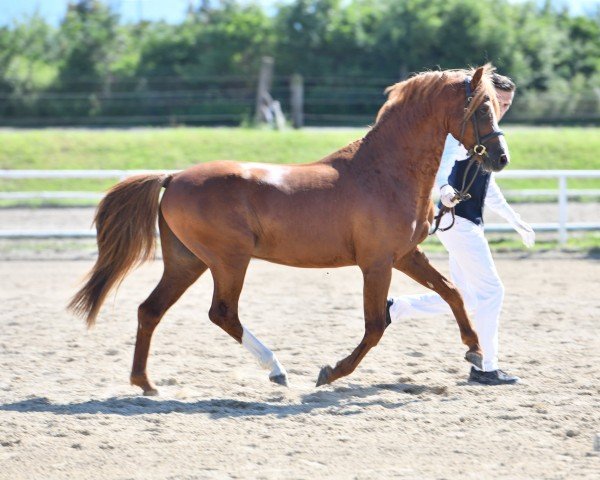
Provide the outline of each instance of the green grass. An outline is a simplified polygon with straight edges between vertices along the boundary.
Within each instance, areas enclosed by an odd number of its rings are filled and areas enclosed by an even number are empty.
[[[586,128],[566,127],[562,128],[544,127],[531,127],[509,126],[504,128],[511,154],[511,160],[510,169],[535,169],[539,170],[554,169],[589,169],[593,170],[600,169],[600,128]],[[512,179],[498,181],[502,187],[514,189],[543,188],[556,188],[558,180],[548,179]],[[569,179],[568,188],[600,188],[600,179]]]
[[[198,163],[221,159],[257,162],[280,163],[302,163],[316,160],[329,153],[364,135],[366,129],[316,130],[289,130],[278,132],[269,130],[228,128],[158,128],[154,129],[111,130],[44,130],[0,131],[0,168],[23,169],[179,169]]]
[[[269,130],[221,128],[168,128],[162,129],[104,130],[0,130],[0,169],[182,169],[194,164],[219,159],[273,163],[304,163],[316,160],[362,136],[366,130],[333,130],[319,131],[309,130],[276,132]],[[0,180],[0,191],[76,190],[103,191],[117,180],[55,180],[29,179],[23,180]]]
[[[198,163],[219,159],[276,163],[302,163],[317,160],[365,134],[367,129],[315,129],[276,131],[255,129],[227,128],[183,128],[170,128],[115,130],[71,130],[67,129],[27,130],[0,130],[0,169],[179,169]],[[504,128],[513,159],[512,168],[525,169],[600,169],[600,128],[565,128],[508,126]]]
[[[198,163],[219,159],[275,163],[302,163],[317,160],[365,134],[366,129],[315,129],[276,131],[255,129],[225,128],[149,128],[125,130],[80,130],[58,129],[36,130],[0,130],[0,169],[180,169]],[[511,169],[600,169],[600,128],[555,128],[507,126],[505,130],[512,157]],[[102,191],[115,181],[67,180],[33,180],[0,181],[0,190],[7,191],[40,190],[79,190]],[[501,180],[502,187],[513,189],[532,188],[556,188],[556,180]],[[600,188],[600,180],[569,180],[569,188]]]

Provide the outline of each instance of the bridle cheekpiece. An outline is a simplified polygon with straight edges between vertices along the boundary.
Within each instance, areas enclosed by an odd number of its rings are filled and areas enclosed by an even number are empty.
[[[479,133],[479,128],[476,117],[476,112],[473,112],[471,116],[476,141],[474,146],[469,150],[467,159],[469,162],[464,172],[461,190],[456,193],[454,200],[464,201],[470,199],[471,195],[468,192],[474,182],[481,164],[478,163],[471,179],[467,185],[467,176],[473,165],[476,164],[476,158],[481,157],[488,156],[487,149],[484,143],[489,140],[504,135],[503,131],[499,130],[495,130],[481,137]],[[435,222],[434,229],[430,232],[430,236],[438,230],[443,231],[449,230],[455,223],[455,208],[442,205],[438,213],[434,218]],[[466,96],[466,101],[464,109],[465,115],[473,99],[473,93],[471,89],[471,77],[467,76],[464,80]],[[452,218],[452,222],[448,227],[442,228],[439,227],[442,217],[446,212],[451,212]],[[460,137],[461,142],[464,146],[464,135],[467,119],[463,119]]]
[[[471,116],[476,141],[474,146],[468,151],[469,157],[477,156],[481,157],[488,156],[485,144],[488,140],[504,135],[503,130],[495,130],[481,137],[480,138],[479,128],[476,117],[476,112],[473,112]],[[466,101],[464,111],[466,114],[473,99],[473,93],[471,89],[471,77],[467,76],[464,80],[466,96]],[[460,138],[462,144],[464,145],[464,134],[466,126],[466,119],[464,119],[462,124]]]

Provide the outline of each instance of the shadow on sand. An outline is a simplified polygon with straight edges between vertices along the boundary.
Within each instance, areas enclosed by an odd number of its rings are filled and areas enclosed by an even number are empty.
[[[445,387],[433,387],[400,383],[397,384],[380,384],[367,387],[357,386],[337,388],[333,390],[323,390],[301,396],[299,403],[288,403],[245,401],[234,399],[212,399],[189,402],[174,400],[162,400],[158,397],[152,398],[139,396],[125,397],[113,397],[102,400],[91,400],[79,403],[54,404],[44,397],[37,397],[17,402],[0,405],[0,411],[10,411],[26,413],[43,412],[65,415],[100,414],[127,416],[176,413],[193,414],[206,414],[215,419],[223,418],[270,415],[285,417],[302,414],[321,409],[326,413],[337,415],[349,415],[361,412],[357,409],[376,405],[392,409],[402,407],[410,403],[424,401],[423,395],[446,395]],[[391,402],[380,399],[368,400],[372,396],[377,395],[383,391],[391,391],[404,394],[400,401]]]

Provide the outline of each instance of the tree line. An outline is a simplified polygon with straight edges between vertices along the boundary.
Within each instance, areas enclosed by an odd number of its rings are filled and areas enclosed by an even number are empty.
[[[237,123],[252,116],[254,87],[261,56],[272,56],[275,60],[274,96],[280,96],[285,108],[289,75],[301,74],[306,80],[306,98],[309,122],[330,115],[332,119],[371,118],[383,100],[383,87],[420,70],[478,65],[489,61],[515,80],[520,90],[513,115],[515,121],[600,123],[600,8],[595,15],[576,16],[548,1],[544,4],[500,0],[296,0],[267,11],[256,4],[234,0],[204,1],[190,7],[181,23],[149,22],[125,23],[106,4],[98,0],[71,1],[60,24],[54,27],[37,14],[0,28],[0,124],[62,124],[113,123],[163,123],[173,118],[175,123]]]

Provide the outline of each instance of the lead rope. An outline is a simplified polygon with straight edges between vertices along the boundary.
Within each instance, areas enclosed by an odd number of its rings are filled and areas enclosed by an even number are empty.
[[[441,233],[452,228],[456,219],[456,215],[454,211],[454,207],[447,207],[446,205],[442,204],[438,213],[434,218],[435,222],[433,229],[428,235],[432,235],[439,230]],[[469,158],[469,162],[463,176],[462,188],[457,192],[453,199],[461,201],[466,200],[472,197],[468,192],[476,178],[479,168],[479,164],[467,188],[465,188],[465,184],[467,181],[467,175],[471,169],[475,160],[475,156],[476,152],[474,152]],[[465,80],[465,92],[467,96],[467,100],[464,107],[465,117],[473,98],[471,94],[471,77],[467,77]],[[444,228],[440,228],[440,222],[442,221],[442,217],[449,212],[452,214],[452,221],[448,227]],[[473,130],[475,134],[476,145],[479,145],[479,130],[477,127],[477,123],[473,117]],[[460,131],[460,138],[462,142],[467,123],[464,119]]]
[[[465,201],[472,197],[468,192],[474,182],[478,172],[480,165],[478,164],[471,179],[466,187],[465,186],[468,174],[476,160],[476,156],[482,156],[487,153],[485,148],[481,143],[477,126],[475,115],[471,115],[476,142],[471,154],[468,158],[469,162],[463,176],[462,185],[461,189],[453,198],[453,200]],[[429,236],[435,234],[438,230],[443,232],[452,228],[455,222],[455,207],[446,207],[443,203],[438,213],[434,218],[435,223],[433,230],[429,232]],[[466,103],[464,108],[465,116],[473,97],[471,90],[471,77],[465,78],[466,99]],[[451,223],[448,227],[440,228],[440,223],[443,215],[450,212],[452,217]],[[466,121],[463,121],[462,124],[460,138],[463,139],[464,133],[466,126]]]
[[[434,218],[435,222],[434,228],[428,235],[432,235],[438,230],[443,232],[452,228],[455,222],[455,207],[448,207],[442,204],[438,213]],[[478,163],[473,175],[468,184],[465,186],[468,174],[472,167],[476,162],[476,157],[474,153],[468,158],[469,162],[463,176],[462,186],[460,191],[453,197],[453,200],[465,201],[471,198],[471,196],[468,192],[474,182],[479,170],[480,166]],[[449,212],[451,213],[452,219],[451,223],[448,227],[440,228],[440,223],[444,214]]]
[[[475,112],[471,115],[476,143],[469,152],[469,163],[464,173],[461,190],[453,197],[453,200],[464,201],[472,197],[468,192],[474,181],[478,173],[480,166],[479,162],[471,179],[467,185],[467,176],[477,157],[487,156],[487,150],[483,142],[496,137],[503,135],[502,130],[493,131],[480,138]],[[437,230],[444,231],[451,229],[455,222],[455,207],[446,207],[443,203],[438,213],[434,218],[435,224],[433,230],[428,234],[433,235]],[[471,102],[473,98],[471,88],[471,77],[465,77],[466,103],[464,109],[465,113],[465,117]],[[452,218],[451,224],[445,228],[439,228],[442,216],[447,212],[451,212]],[[463,141],[464,132],[466,127],[466,120],[463,119],[460,136],[460,140]]]

